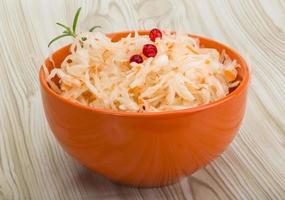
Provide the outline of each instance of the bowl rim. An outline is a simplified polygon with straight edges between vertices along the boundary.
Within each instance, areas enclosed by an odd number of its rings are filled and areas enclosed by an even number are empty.
[[[216,101],[191,108],[171,111],[151,112],[145,112],[141,113],[129,111],[118,111],[109,109],[92,107],[73,102],[61,96],[54,91],[49,87],[47,82],[44,77],[44,73],[43,66],[40,67],[39,74],[40,84],[42,89],[48,94],[59,101],[61,101],[71,106],[77,107],[78,109],[82,109],[87,111],[116,116],[140,117],[149,117],[170,115],[185,114],[194,113],[208,109],[224,103],[232,99],[238,95],[242,92],[247,89],[250,77],[250,71],[248,65],[242,56],[230,47],[215,40],[198,35],[192,34],[188,34],[192,37],[200,39],[209,41],[218,45],[222,47],[228,51],[230,51],[240,60],[239,64],[243,67],[245,72],[242,80],[238,87],[232,92],[226,96]],[[120,34],[126,35],[130,33],[134,33],[134,31],[124,31],[122,32],[117,32],[107,33],[106,35],[111,38],[116,35]],[[138,33],[141,34],[147,34],[150,30],[139,30]],[[66,48],[71,45],[70,44],[62,47],[53,53],[53,54]],[[47,58],[44,62],[46,62]]]

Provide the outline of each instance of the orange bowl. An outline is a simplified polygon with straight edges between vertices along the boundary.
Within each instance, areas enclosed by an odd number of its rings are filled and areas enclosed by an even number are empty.
[[[239,128],[245,112],[247,90],[249,82],[249,72],[247,64],[238,53],[226,46],[210,39],[191,35],[200,39],[201,45],[221,51],[225,50],[231,58],[237,60],[241,67],[238,72],[238,78],[241,82],[239,86],[223,99],[204,105],[189,109],[175,111],[151,113],[145,113],[123,112],[89,107],[72,102],[55,93],[49,86],[45,80],[43,68],[41,68],[39,74],[43,104],[47,120],[55,136],[65,151],[81,163],[90,169],[116,182],[133,186],[148,187],[165,185],[173,182],[184,176],[190,175],[207,164],[223,152],[233,139]],[[59,66],[64,59],[69,53],[69,45],[55,52],[52,56],[55,66]],[[129,32],[121,32],[107,35],[114,41],[126,36]],[[54,67],[53,63],[47,59],[45,63],[50,71]],[[147,34],[149,31],[141,31],[140,34]]]

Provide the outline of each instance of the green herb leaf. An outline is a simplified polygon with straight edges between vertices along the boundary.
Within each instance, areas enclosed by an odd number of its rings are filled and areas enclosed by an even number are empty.
[[[70,28],[67,26],[61,23],[57,22],[56,24],[64,28],[65,28],[65,29],[70,31]]]
[[[60,39],[67,36],[72,36],[68,33],[64,34],[58,36],[54,38],[49,42],[48,46],[49,48],[51,44],[59,39]]]
[[[81,10],[81,6],[77,11],[74,18],[73,22],[73,26],[72,28],[74,35],[76,33],[76,29],[78,21],[79,15]]]
[[[89,31],[89,32],[93,32],[96,28],[101,28],[101,26],[93,26]]]
[[[59,39],[64,38],[62,37],[70,36],[76,38],[77,34],[76,33],[76,29],[78,21],[79,15],[80,15],[81,7],[79,8],[78,9],[76,13],[73,21],[72,29],[71,31],[71,27],[69,27],[61,23],[55,23],[59,26],[60,26],[65,29],[63,32],[63,34],[58,36],[54,38],[49,42],[48,46],[49,48],[51,44]],[[95,26],[93,27],[88,31],[91,32],[97,28],[101,28],[101,26]],[[82,41],[84,41],[88,39],[85,37],[81,37]]]

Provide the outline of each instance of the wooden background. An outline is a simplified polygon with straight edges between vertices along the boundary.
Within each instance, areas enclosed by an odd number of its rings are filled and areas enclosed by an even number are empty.
[[[118,0],[91,1],[83,0],[0,0],[0,165],[0,199],[32,199],[36,200],[49,199],[79,200],[84,199],[247,199],[285,199],[285,0]],[[213,38],[229,45],[241,52],[251,64],[252,76],[246,117],[239,133],[230,147],[225,153],[205,168],[176,184],[156,189],[143,189],[129,188],[117,185],[85,169],[62,150],[55,140],[47,124],[43,111],[39,90],[38,72],[40,64],[49,53],[47,46],[49,39],[61,32],[54,24],[58,21],[70,23],[76,9],[81,6],[83,7],[80,23],[82,28],[95,24],[103,26],[103,32],[150,28],[157,26],[164,29],[183,30]],[[62,41],[53,46],[54,50],[68,41]]]

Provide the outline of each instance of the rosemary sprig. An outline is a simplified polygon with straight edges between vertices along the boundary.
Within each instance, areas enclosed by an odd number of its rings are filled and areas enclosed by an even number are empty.
[[[90,30],[89,28],[89,32],[93,32],[96,28],[101,28],[101,26],[93,26]]]
[[[79,15],[81,10],[81,6],[77,11],[74,18],[72,28],[74,34],[76,31],[76,29],[78,21]]]
[[[69,33],[65,33],[65,34],[60,35],[54,38],[49,42],[48,46],[49,48],[51,44],[56,41],[64,37],[69,36],[71,35]]]
[[[75,16],[73,20],[72,29],[66,25],[63,24],[58,22],[56,24],[61,27],[65,29],[64,30],[61,35],[57,36],[50,41],[48,45],[49,48],[51,44],[56,41],[64,37],[70,36],[71,37],[75,38],[77,36],[76,31],[77,26],[80,13],[81,9],[81,6],[76,12]],[[93,26],[89,31],[89,32],[93,32],[96,28],[101,28],[101,26]],[[87,39],[86,37],[85,41]]]

